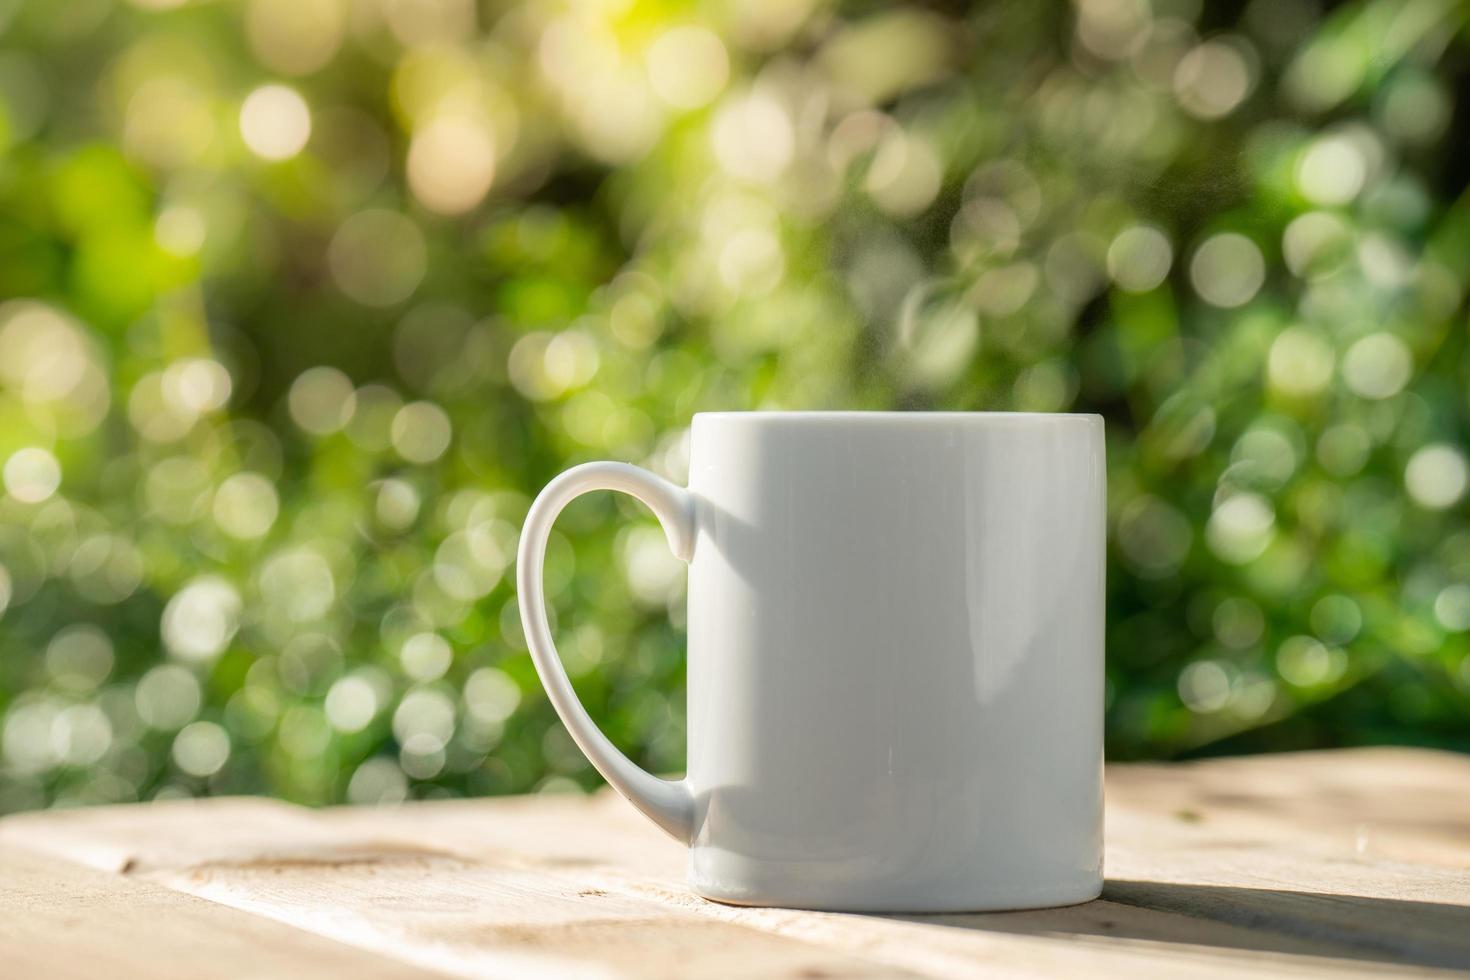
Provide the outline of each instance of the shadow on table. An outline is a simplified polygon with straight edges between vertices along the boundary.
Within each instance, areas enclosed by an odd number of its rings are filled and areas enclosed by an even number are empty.
[[[1079,906],[1025,912],[896,917],[946,927],[1024,935],[1156,942],[1290,955],[1323,957],[1412,966],[1470,969],[1470,907],[1409,900],[1243,887],[1109,879],[1099,900]]]

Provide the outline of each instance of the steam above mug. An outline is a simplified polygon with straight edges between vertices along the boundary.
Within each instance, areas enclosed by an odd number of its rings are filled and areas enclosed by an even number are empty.
[[[689,489],[627,464],[594,462],[573,468],[548,484],[526,516],[517,569],[520,608],[534,662],[553,704],[578,744],[605,778],[649,818],[690,848],[689,883],[701,895],[724,902],[836,910],[910,912],[1018,909],[1082,902],[1100,893],[1105,506],[1103,425],[1098,416],[966,413],[771,413],[701,413],[693,421]],[[548,533],[559,510],[581,493],[604,489],[626,491],[653,509],[676,555],[689,563],[687,777],[677,781],[655,778],[632,763],[602,734],[577,700],[554,648],[544,605],[542,569]]]

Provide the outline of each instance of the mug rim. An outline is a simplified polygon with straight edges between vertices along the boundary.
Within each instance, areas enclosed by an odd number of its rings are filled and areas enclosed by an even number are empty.
[[[863,422],[912,424],[965,422],[993,424],[1011,422],[1031,424],[1044,424],[1050,422],[1077,422],[1101,424],[1104,418],[1098,413],[975,411],[807,410],[753,410],[749,411],[711,411],[694,413],[693,420],[706,419],[721,421],[775,422],[784,421],[835,422]]]

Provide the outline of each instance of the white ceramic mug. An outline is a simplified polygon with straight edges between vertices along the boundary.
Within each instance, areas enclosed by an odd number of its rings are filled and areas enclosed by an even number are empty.
[[[689,879],[697,893],[723,902],[837,910],[910,912],[1015,909],[1079,903],[1100,894],[1101,864],[1105,488],[1102,420],[1090,415],[951,413],[705,413],[694,417],[688,490],[629,464],[589,462],[552,480],[530,509],[521,538],[517,571],[521,615],[534,661],[551,701],[578,744],[608,782],[658,825],[690,847]],[[542,570],[548,534],[559,511],[581,493],[605,489],[626,491],[655,512],[676,555],[689,563],[687,776],[678,782],[654,777],[631,762],[600,731],[576,698],[554,647],[544,605]]]

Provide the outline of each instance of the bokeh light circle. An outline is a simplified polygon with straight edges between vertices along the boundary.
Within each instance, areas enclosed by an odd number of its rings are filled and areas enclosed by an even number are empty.
[[[239,116],[239,127],[242,139],[251,152],[268,161],[282,161],[294,157],[304,148],[311,134],[311,114],[306,102],[295,90],[285,85],[271,84],[256,89],[249,93],[242,103]]]
[[[328,249],[328,263],[335,282],[347,296],[365,305],[374,307],[393,306],[407,299],[416,289],[426,273],[428,257],[423,234],[412,220],[395,211],[374,207],[357,213],[345,220],[333,236]]]

